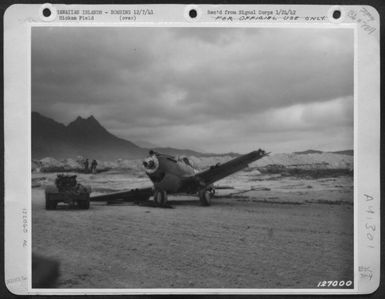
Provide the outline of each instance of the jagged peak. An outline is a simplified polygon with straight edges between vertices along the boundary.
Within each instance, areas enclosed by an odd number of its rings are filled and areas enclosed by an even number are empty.
[[[93,115],[91,115],[88,117],[77,116],[77,117],[74,121],[70,122],[68,126],[75,124],[83,124],[92,123],[100,125],[100,124],[97,120]]]
[[[99,136],[104,135],[102,136],[108,135],[112,136],[98,121],[93,115],[90,116],[85,118],[80,116],[79,116],[72,122],[68,124],[67,128],[71,131],[77,134],[98,134]]]

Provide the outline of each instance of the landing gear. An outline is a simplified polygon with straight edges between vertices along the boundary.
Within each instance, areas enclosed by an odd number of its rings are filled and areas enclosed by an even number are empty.
[[[159,206],[165,206],[167,202],[167,192],[162,190],[156,190],[154,194],[154,199],[155,203]]]
[[[215,192],[215,190],[213,194],[213,191],[209,189],[204,189],[200,191],[199,192],[199,198],[202,206],[210,206],[211,204],[211,199],[213,196],[213,195]]]

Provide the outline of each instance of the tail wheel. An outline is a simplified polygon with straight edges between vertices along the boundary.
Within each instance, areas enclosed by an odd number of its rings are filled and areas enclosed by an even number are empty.
[[[166,191],[158,190],[156,192],[155,190],[154,199],[155,203],[159,206],[164,206],[167,202],[167,195]]]
[[[204,189],[199,192],[199,198],[202,206],[210,206],[211,204],[211,199],[212,195],[210,191],[211,190]]]

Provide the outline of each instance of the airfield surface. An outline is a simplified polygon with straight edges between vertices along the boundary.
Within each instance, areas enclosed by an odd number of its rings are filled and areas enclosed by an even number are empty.
[[[32,191],[32,252],[60,261],[60,274],[57,287],[62,288],[315,288],[320,281],[339,280],[353,280],[353,178],[348,176],[313,178],[283,177],[276,175],[255,175],[243,171],[218,182],[222,186],[230,186],[235,189],[219,189],[210,207],[201,207],[197,198],[190,196],[170,196],[169,201],[173,208],[160,208],[129,203],[118,205],[107,205],[103,203],[91,203],[90,210],[77,210],[60,205],[56,211],[45,211],[44,186],[53,181],[55,174],[33,173],[34,187]],[[80,181],[94,187],[96,194],[112,192],[133,187],[150,186],[147,179],[116,172],[94,175],[78,175]]]

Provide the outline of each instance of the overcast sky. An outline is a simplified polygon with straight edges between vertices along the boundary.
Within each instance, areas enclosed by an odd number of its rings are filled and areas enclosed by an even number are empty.
[[[140,140],[163,146],[198,149],[208,152],[246,152],[259,148],[274,152],[289,152],[308,149],[334,150],[353,149],[353,31],[349,29],[213,28],[79,28],[41,27],[32,30],[32,110],[66,124],[79,116],[94,115],[104,127],[116,135],[132,141]]]

